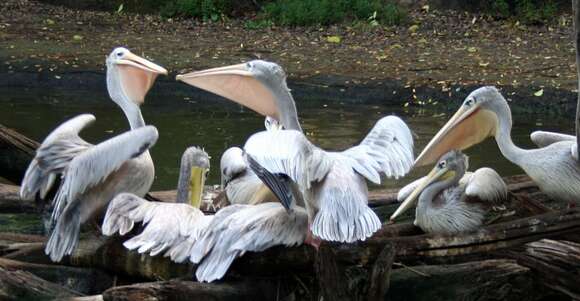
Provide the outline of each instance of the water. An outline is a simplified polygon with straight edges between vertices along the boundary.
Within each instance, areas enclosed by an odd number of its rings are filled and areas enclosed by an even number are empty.
[[[209,101],[201,99],[194,99],[180,93],[159,95],[152,93],[142,108],[146,123],[154,125],[159,129],[160,137],[151,153],[156,167],[156,176],[152,190],[174,189],[177,181],[180,156],[186,147],[192,145],[203,146],[210,155],[212,168],[208,178],[208,184],[219,184],[219,160],[222,153],[228,147],[242,145],[249,135],[263,129],[263,118],[251,111],[226,101]],[[82,113],[93,113],[98,120],[81,134],[88,142],[96,143],[125,131],[129,127],[122,111],[103,93],[63,90],[13,89],[1,88],[0,93],[0,123],[13,128],[34,139],[40,141],[61,122]],[[326,99],[297,103],[299,114],[305,132],[313,143],[327,150],[341,150],[358,143],[381,116],[394,113],[404,119],[416,135],[415,141],[417,154],[449,118],[449,112],[371,104],[355,104]],[[514,116],[515,127],[513,134],[514,141],[523,147],[532,147],[528,133],[538,129],[559,131],[569,133],[573,132],[573,119],[544,118],[540,115]],[[504,176],[522,173],[520,169],[503,158],[493,140],[489,139],[483,143],[474,147],[467,152],[470,157],[470,169],[486,166],[492,167]],[[405,178],[398,181],[385,181],[383,187],[399,187],[425,174],[430,167],[415,170]]]

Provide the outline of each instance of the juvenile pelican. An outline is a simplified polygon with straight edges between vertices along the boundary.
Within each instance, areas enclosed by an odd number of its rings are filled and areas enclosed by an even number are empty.
[[[189,147],[184,153],[181,160],[180,176],[178,182],[176,203],[150,202],[132,193],[121,193],[112,200],[107,210],[103,223],[102,231],[104,235],[110,236],[118,232],[121,236],[131,231],[135,222],[141,222],[146,225],[142,233],[124,242],[124,246],[131,250],[138,249],[139,254],[149,252],[152,257],[171,247],[168,252],[177,252],[193,243],[203,232],[212,217],[204,215],[199,209],[201,202],[205,180],[205,176],[210,167],[208,154],[198,147]]]
[[[428,175],[406,186],[399,191],[398,200],[406,203],[410,202],[414,203],[418,197],[414,224],[427,233],[451,234],[476,230],[482,225],[487,210],[507,198],[507,187],[502,179],[492,168],[481,168],[472,173],[466,173],[468,166],[468,157],[458,151],[451,151],[442,156]],[[404,211],[398,211],[394,216],[400,215]]]
[[[494,137],[503,156],[524,170],[547,196],[555,200],[570,202],[577,201],[580,196],[580,169],[577,158],[577,145],[574,139],[560,139],[566,135],[552,135],[552,141],[548,140],[542,133],[532,134],[532,138],[541,147],[536,149],[521,149],[513,143],[510,134],[512,126],[511,111],[506,101],[496,88],[488,86],[480,88],[470,93],[459,109],[429,143],[415,161],[416,166],[429,164],[446,152],[453,149],[465,149],[480,142],[490,136]]]
[[[242,64],[179,75],[177,79],[222,96],[246,106],[263,115],[277,120],[286,130],[266,131],[255,134],[246,142],[244,149],[271,172],[285,174],[291,178],[299,187],[305,200],[312,232],[316,236],[325,240],[351,242],[367,238],[380,228],[381,224],[377,216],[367,205],[367,189],[364,177],[378,185],[381,173],[396,178],[404,175],[410,169],[413,158],[413,146],[411,132],[403,121],[393,116],[385,117],[378,121],[366,138],[359,145],[342,152],[326,152],[311,144],[303,134],[297,115],[295,103],[286,83],[286,75],[278,64],[257,60]]]
[[[21,186],[20,194],[23,199],[33,199],[38,191],[43,199],[52,185],[57,175],[62,175],[62,183],[54,199],[55,208],[52,215],[52,221],[57,224],[52,231],[45,250],[53,261],[60,261],[64,255],[70,255],[77,245],[81,225],[101,211],[115,195],[121,192],[130,192],[143,196],[150,189],[154,176],[154,166],[148,150],[157,140],[158,134],[155,127],[145,125],[139,106],[144,102],[144,97],[153,84],[157,75],[168,73],[165,69],[134,54],[124,48],[116,48],[107,58],[107,86],[110,97],[123,109],[132,130],[93,146],[78,136],[80,131],[96,119],[90,114],[80,115],[60,125],[44,140],[27,170]]]

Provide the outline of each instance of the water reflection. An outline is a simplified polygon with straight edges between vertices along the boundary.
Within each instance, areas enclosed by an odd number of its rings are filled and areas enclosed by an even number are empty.
[[[252,112],[226,101],[209,102],[202,99],[191,99],[182,95],[161,95],[152,93],[143,107],[143,114],[147,123],[155,125],[160,130],[160,139],[151,152],[157,169],[153,190],[173,189],[176,184],[181,153],[188,145],[201,145],[211,156],[212,171],[209,176],[209,183],[219,183],[219,159],[223,151],[230,146],[241,145],[250,134],[263,128],[263,118]],[[78,114],[89,112],[97,117],[96,123],[81,134],[89,142],[97,142],[125,131],[129,127],[122,112],[106,95],[90,92],[66,91],[26,90],[0,89],[0,123],[16,129],[34,139],[40,141],[61,122]],[[449,118],[448,112],[442,112],[377,105],[348,104],[327,100],[298,102],[298,108],[304,130],[312,142],[327,150],[341,150],[359,142],[382,115],[393,114],[403,117],[415,134],[416,155],[435,133]],[[513,134],[514,141],[523,147],[532,147],[528,134],[535,129],[556,130],[573,133],[573,120],[543,119],[541,115],[514,116],[515,128]],[[484,166],[492,167],[503,175],[522,173],[520,169],[503,158],[493,140],[489,140],[472,148],[468,153],[472,169]],[[414,171],[404,179],[397,181],[388,181],[382,186],[389,187],[400,186],[426,173],[429,166]]]

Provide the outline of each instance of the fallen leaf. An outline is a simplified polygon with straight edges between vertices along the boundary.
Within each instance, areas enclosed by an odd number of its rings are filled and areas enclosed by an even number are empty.
[[[74,35],[73,38],[73,40],[77,41],[81,41],[83,38],[83,36],[79,35]]]
[[[535,96],[539,97],[542,96],[544,91],[542,90],[544,89],[541,89],[537,91],[534,93],[534,97]]]
[[[419,29],[419,26],[415,24],[415,25],[410,26],[408,29],[409,32],[414,33]]]
[[[327,38],[327,42],[334,43],[340,43],[341,41],[341,37],[339,36],[328,36]]]
[[[473,53],[477,52],[477,48],[475,47],[469,47],[467,50],[468,52]]]

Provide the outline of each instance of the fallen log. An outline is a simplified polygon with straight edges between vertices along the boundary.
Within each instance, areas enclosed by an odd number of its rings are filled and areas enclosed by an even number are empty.
[[[506,255],[517,260],[518,263],[531,269],[536,275],[540,283],[554,290],[562,293],[576,300],[580,298],[580,244],[575,242],[565,241],[559,241],[547,239],[543,239],[538,241],[527,244],[523,247],[508,251]]]
[[[39,147],[38,143],[15,131],[0,124],[0,176],[14,183],[20,183],[23,177],[27,167],[35,154],[35,150]]]
[[[0,300],[60,300],[80,296],[79,293],[53,283],[47,281],[28,272],[18,270],[16,271],[10,271],[0,268]]]
[[[353,265],[371,266],[387,244],[394,244],[396,260],[409,265],[427,263],[435,264],[463,262],[467,260],[491,258],[496,255],[491,252],[517,246],[544,238],[557,237],[580,231],[580,209],[569,209],[487,226],[476,232],[450,236],[426,234],[407,236],[392,236],[391,225],[384,225],[380,231],[367,241],[350,244],[329,244],[338,258],[343,262]],[[65,263],[75,266],[101,268],[111,272],[157,280],[179,277],[192,277],[195,266],[187,264],[176,264],[161,256],[152,257],[129,251],[122,246],[122,242],[126,240],[128,236],[109,239],[101,237],[82,240],[73,255],[65,258]],[[317,253],[309,245],[292,248],[276,247],[260,253],[248,253],[234,263],[229,275],[274,275],[290,271],[301,272],[312,272]],[[26,261],[36,258],[46,258],[41,248],[9,258]]]
[[[543,299],[550,300],[546,297],[562,296],[545,289],[535,281],[534,274],[530,269],[520,266],[513,260],[485,260],[452,265],[433,265],[406,267],[397,269],[392,272],[389,292],[385,300],[430,300],[434,301],[443,300],[537,300]]]
[[[4,258],[0,258],[0,267],[6,271],[16,271],[20,270],[28,272],[38,277],[76,292],[84,294],[97,294],[112,286],[113,286],[113,277],[97,269],[82,268],[59,265],[38,264],[13,260]]]
[[[144,300],[171,300],[175,301],[184,300],[209,300],[213,301],[242,300],[277,300],[277,287],[270,282],[258,281],[260,280],[235,283],[202,283],[187,281],[174,280],[170,281],[144,283],[114,287],[103,292],[102,296],[104,301],[121,301]]]

